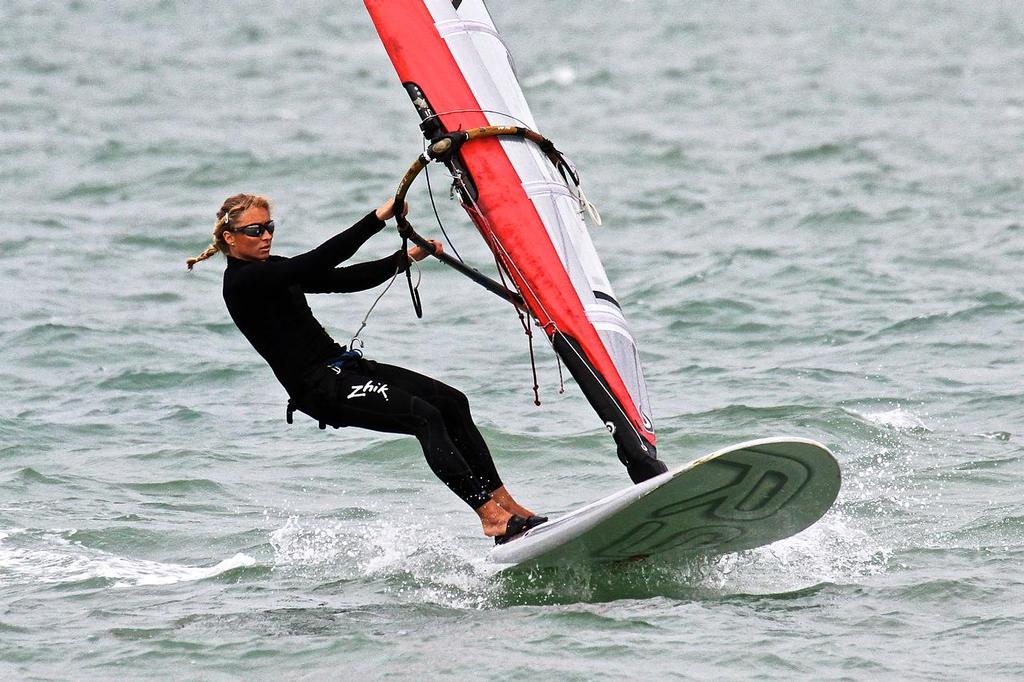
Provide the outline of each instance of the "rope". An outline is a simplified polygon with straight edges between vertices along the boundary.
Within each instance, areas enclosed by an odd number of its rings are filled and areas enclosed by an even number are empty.
[[[533,333],[528,320],[522,311],[516,306],[517,316],[527,338],[533,381],[534,403],[536,406],[540,406],[538,373],[533,342]],[[506,281],[504,269],[495,253],[495,264],[500,278],[503,285],[508,286]],[[512,285],[521,296],[522,294],[513,281]]]
[[[358,335],[366,328],[369,319],[375,308],[385,295],[394,283],[401,271],[400,265],[385,287],[369,307],[362,319],[359,328],[351,337],[348,348],[355,351],[357,342],[360,349],[366,346]],[[411,264],[415,264],[417,272],[417,278],[416,287],[418,287],[421,280],[421,271],[418,262],[409,259]]]
[[[429,165],[424,167],[424,174],[426,182],[430,201],[436,221],[447,243],[456,257],[461,262],[465,262],[455,247],[446,230],[442,222],[436,205],[431,183],[430,182]],[[426,149],[426,140],[423,147]]]
[[[460,113],[469,113],[496,114],[510,119],[527,128],[531,128],[530,125],[521,119],[506,112],[485,109],[473,108],[459,109],[437,112],[429,116],[424,117],[423,122],[432,119],[437,119],[444,115]]]

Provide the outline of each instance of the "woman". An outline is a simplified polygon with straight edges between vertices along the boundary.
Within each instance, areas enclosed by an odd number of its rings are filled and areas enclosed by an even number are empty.
[[[414,435],[419,441],[432,472],[479,515],[484,533],[500,545],[545,520],[517,503],[502,483],[484,439],[473,422],[466,397],[454,388],[406,369],[366,360],[336,343],[314,317],[305,298],[306,293],[345,293],[375,287],[408,268],[410,259],[420,261],[430,254],[419,246],[373,261],[345,267],[335,267],[349,258],[395,214],[392,198],[349,228],[310,251],[290,258],[270,254],[274,231],[269,202],[259,195],[240,194],[227,198],[218,212],[211,245],[201,255],[187,261],[189,267],[220,252],[227,257],[222,293],[232,319],[260,355],[266,360],[289,395],[289,420],[295,408],[332,427],[356,426],[384,432]],[[439,252],[442,245],[431,242]]]

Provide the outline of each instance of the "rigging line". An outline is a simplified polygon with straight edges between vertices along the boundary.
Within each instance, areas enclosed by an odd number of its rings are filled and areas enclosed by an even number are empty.
[[[460,113],[472,113],[495,114],[506,117],[518,123],[524,127],[531,130],[534,128],[521,119],[509,113],[495,110],[472,108],[458,109],[441,112],[436,112],[423,118],[422,121],[424,122],[431,119],[436,119],[444,115]]]
[[[528,344],[533,382],[534,402],[537,407],[541,405],[539,394],[539,383],[536,360],[533,342],[533,334],[528,317],[524,315],[524,311],[517,306],[516,310],[518,318],[528,340]],[[455,181],[463,188],[461,194],[468,197],[473,204],[472,210],[477,214],[491,238],[496,241],[493,229],[485,216],[476,204],[459,176]],[[497,253],[494,253],[494,259],[498,276],[503,286],[508,287],[506,280],[506,269],[502,264]],[[522,291],[513,279],[512,285],[522,299]],[[560,394],[564,392],[564,384],[560,384]],[[559,364],[560,381],[561,379],[561,369]]]
[[[436,221],[446,241],[454,254],[460,262],[465,262],[455,247],[445,228],[439,215],[434,196],[430,179],[429,164],[426,164],[423,169],[429,197]],[[427,145],[426,140],[424,143],[424,148],[426,151]]]
[[[555,333],[562,333],[531,286],[528,280],[519,269],[493,230],[489,222],[477,203],[469,194],[463,194],[469,197],[473,213],[478,216],[486,227],[492,240],[504,255],[503,262],[509,263],[529,290],[535,302],[540,308],[548,322],[543,326],[546,332],[549,325],[553,328],[553,332],[548,337],[549,343],[553,344],[551,337]],[[566,345],[581,362],[592,376],[630,427],[646,452],[646,441],[618,400],[584,355],[571,344],[567,343]]]
[[[359,338],[359,334],[366,328],[369,318],[377,305],[395,282],[402,270],[399,265],[394,273],[388,283],[367,310],[362,320],[358,329],[352,336],[347,349],[356,350],[355,345],[358,341],[360,349],[364,347],[363,341]],[[416,287],[420,286],[421,272],[418,262],[410,258],[406,255],[410,263],[410,267],[415,264],[417,275]]]
[[[536,359],[533,340],[534,336],[528,318],[521,309],[517,307],[516,310],[519,321],[528,339],[528,344],[533,380],[533,390],[535,397],[534,403],[537,407],[541,405],[539,394],[539,383]],[[505,270],[502,266],[497,254],[494,254],[494,260],[499,277],[503,285],[508,287]],[[513,281],[512,284],[521,297],[523,293]]]

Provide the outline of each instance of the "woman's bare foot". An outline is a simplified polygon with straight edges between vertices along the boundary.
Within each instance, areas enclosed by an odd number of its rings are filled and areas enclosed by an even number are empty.
[[[494,537],[502,535],[506,533],[509,519],[512,517],[513,513],[505,509],[492,499],[476,510],[477,513],[480,518],[483,530],[485,536]]]
[[[517,503],[506,489],[504,485],[491,492],[492,501],[496,502],[499,506],[508,512],[527,518],[534,516],[533,512]]]

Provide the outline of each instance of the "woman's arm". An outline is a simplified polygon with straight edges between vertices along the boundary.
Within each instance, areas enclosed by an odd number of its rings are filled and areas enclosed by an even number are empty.
[[[414,246],[408,250],[408,257],[404,257],[401,250],[379,260],[343,267],[335,268],[325,272],[319,272],[302,280],[302,290],[307,293],[342,293],[360,291],[374,287],[386,281],[394,275],[405,271],[409,266],[410,259],[418,261],[423,260],[430,253],[418,246]],[[440,243],[430,239],[436,253],[441,253],[443,249]]]
[[[360,291],[372,288],[386,281],[397,273],[405,270],[408,266],[408,260],[403,257],[403,251],[399,250],[389,256],[378,260],[317,272],[301,280],[302,291],[309,293],[342,293]]]

